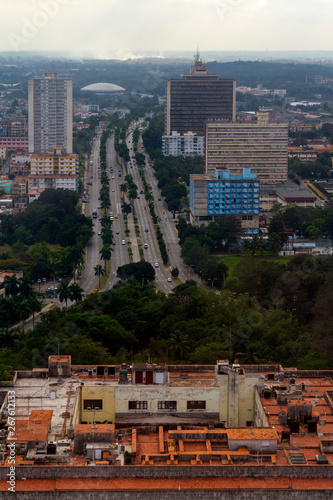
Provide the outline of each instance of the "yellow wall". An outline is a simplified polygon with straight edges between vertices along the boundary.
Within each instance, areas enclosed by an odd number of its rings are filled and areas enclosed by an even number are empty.
[[[195,400],[200,401],[206,401],[206,410],[194,410],[194,411],[218,413],[221,421],[226,421],[229,426],[246,426],[246,421],[252,421],[254,425],[268,425],[262,414],[263,410],[255,386],[260,386],[264,383],[255,376],[240,375],[235,371],[225,375],[216,375],[216,385],[211,387],[172,387],[160,385],[144,385],[90,386],[79,386],[73,414],[72,424],[75,425],[84,422],[92,423],[94,419],[99,422],[115,422],[115,413],[129,413],[142,412],[142,410],[129,410],[128,401],[147,401],[147,412],[158,412],[158,401],[177,401],[177,412],[187,412],[187,401]],[[103,400],[103,409],[94,411],[83,409],[84,403],[87,400],[99,399]],[[260,424],[255,418],[255,409],[259,415]]]
[[[115,387],[109,386],[81,386],[82,393],[81,400],[81,421],[92,423],[94,419],[99,422],[115,422]],[[103,400],[103,410],[95,410],[95,418],[94,415],[94,410],[83,410],[84,400],[99,399]]]

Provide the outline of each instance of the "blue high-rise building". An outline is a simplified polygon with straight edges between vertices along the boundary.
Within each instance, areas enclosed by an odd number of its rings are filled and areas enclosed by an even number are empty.
[[[259,233],[260,181],[256,179],[256,174],[252,174],[250,169],[243,169],[243,175],[230,175],[229,170],[219,170],[215,169],[215,175],[201,174],[192,174],[190,177],[190,209],[191,221],[195,224],[214,221],[220,216],[229,215],[238,216],[242,222],[243,234],[252,236]]]

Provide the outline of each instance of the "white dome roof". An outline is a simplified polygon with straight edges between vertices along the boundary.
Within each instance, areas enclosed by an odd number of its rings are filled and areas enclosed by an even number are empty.
[[[125,89],[115,84],[103,82],[101,83],[95,83],[81,88],[81,91],[85,91],[113,93],[118,93],[125,92]]]

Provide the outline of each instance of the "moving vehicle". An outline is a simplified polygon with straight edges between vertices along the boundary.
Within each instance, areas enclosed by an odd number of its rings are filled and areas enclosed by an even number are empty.
[[[167,279],[168,282],[172,282],[172,280],[170,277],[168,278]]]
[[[125,245],[126,244],[125,240],[122,240],[122,245]]]
[[[149,230],[146,226],[145,231],[145,232],[149,232]]]
[[[146,249],[148,248],[148,244],[146,242],[144,245],[145,250]]]
[[[156,268],[160,266],[159,265],[156,261],[155,266]]]
[[[93,209],[92,213],[92,217],[95,218],[97,218],[98,214],[96,209]]]

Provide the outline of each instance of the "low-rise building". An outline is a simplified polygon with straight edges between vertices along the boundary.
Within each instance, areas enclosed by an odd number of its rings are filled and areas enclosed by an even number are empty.
[[[6,147],[8,151],[12,151],[20,153],[29,151],[28,150],[28,137],[1,137],[0,135],[0,147]]]
[[[268,185],[261,185],[260,200],[260,210],[266,211],[270,210],[274,205],[279,204],[286,206],[292,204],[305,207],[315,207],[317,198],[312,192],[292,182],[286,184]]]
[[[15,195],[27,194],[28,184],[28,180],[27,176],[17,176],[13,179],[12,188],[12,194],[15,199]]]
[[[56,189],[63,189],[75,191],[78,191],[79,181],[78,176],[74,175],[69,175],[49,174],[44,176],[42,175],[28,175],[28,187],[29,191],[35,188],[44,190],[49,188]]]
[[[70,175],[78,175],[79,167],[79,155],[75,154],[67,154],[62,152],[62,148],[58,148],[54,147],[52,153],[48,154],[31,154],[30,161],[30,174],[33,175]]]
[[[38,199],[40,195],[44,190],[45,189],[34,187],[30,188],[29,188],[28,192],[29,198],[29,204]]]
[[[277,500],[283,497],[292,500],[302,495],[306,498],[327,499],[333,489],[332,469],[333,461],[332,429],[333,425],[333,371],[301,370],[273,365],[231,365],[225,360],[220,360],[214,365],[199,366],[154,364],[72,366],[70,356],[51,355],[49,359],[49,367],[16,372],[12,380],[1,382],[0,393],[1,445],[0,491],[8,491],[8,478],[12,473],[19,491],[26,499],[40,498],[63,498],[74,493],[84,500],[94,497],[115,499],[121,497],[142,498],[152,500],[158,494],[163,498],[174,496],[184,500],[194,495],[199,497],[225,499],[245,498]],[[9,468],[15,455],[15,475]]]
[[[0,179],[0,190],[4,191],[7,194],[11,194],[12,190],[12,181],[10,180],[5,176],[1,176]]]

